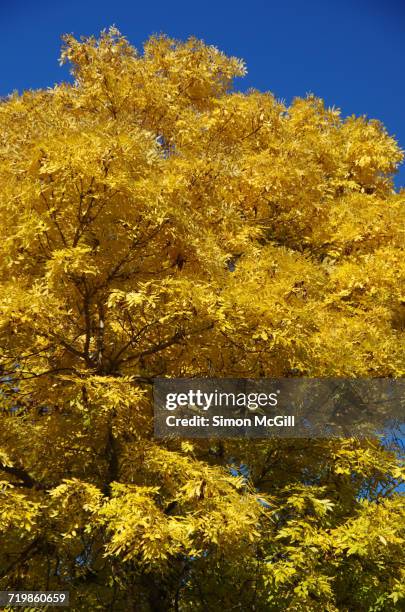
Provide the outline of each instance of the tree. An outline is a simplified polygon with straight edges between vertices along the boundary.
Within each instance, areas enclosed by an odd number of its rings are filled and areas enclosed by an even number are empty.
[[[281,377],[294,376],[401,377],[403,373],[404,194],[394,192],[392,176],[403,155],[379,121],[353,117],[345,119],[314,96],[296,100],[287,108],[269,93],[232,91],[232,80],[245,74],[244,64],[193,38],[184,43],[161,36],[151,38],[139,55],[114,28],[95,39],[66,37],[61,60],[71,62],[74,82],[11,96],[0,104],[0,337],[2,374],[0,450],[0,588],[70,590],[73,609],[158,611],[217,610],[399,610],[404,591],[400,568],[403,553],[402,506],[396,487],[401,473],[397,455],[378,440],[157,441],[153,438],[151,384],[155,376]]]

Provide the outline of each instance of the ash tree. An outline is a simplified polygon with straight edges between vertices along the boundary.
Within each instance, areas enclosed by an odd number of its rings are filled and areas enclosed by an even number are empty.
[[[70,590],[73,610],[199,611],[219,610],[360,611],[399,610],[404,596],[403,559],[403,504],[396,488],[402,473],[396,453],[376,439],[217,441],[156,440],[153,436],[152,385],[153,377],[400,377],[404,371],[404,194],[394,191],[392,177],[403,154],[380,122],[360,117],[343,118],[316,97],[296,98],[288,108],[269,93],[233,91],[232,81],[246,72],[243,63],[194,38],[182,43],[163,36],[152,37],[139,54],[116,29],[110,29],[97,39],[65,37],[61,60],[71,64],[74,82],[9,96],[0,103],[0,354],[1,358],[0,501],[0,589]]]

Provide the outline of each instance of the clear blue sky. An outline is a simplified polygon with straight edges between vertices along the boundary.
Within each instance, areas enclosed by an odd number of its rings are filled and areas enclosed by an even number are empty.
[[[0,95],[5,95],[16,89],[45,87],[67,78],[67,70],[58,66],[60,35],[66,32],[82,35],[97,34],[102,29],[114,23],[135,47],[140,48],[150,34],[160,32],[182,39],[195,35],[231,54],[242,58],[247,62],[248,76],[236,84],[239,89],[255,87],[261,90],[269,90],[288,103],[294,97],[311,92],[325,99],[326,103],[341,108],[344,115],[361,114],[380,119],[405,149],[405,0],[247,0],[243,3],[239,0],[155,0],[151,1],[121,0],[0,0]],[[405,186],[405,165],[396,181],[397,186]]]

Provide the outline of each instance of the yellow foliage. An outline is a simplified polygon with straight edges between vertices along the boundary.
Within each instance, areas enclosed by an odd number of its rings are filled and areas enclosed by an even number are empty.
[[[60,61],[71,63],[74,83],[12,96],[0,102],[0,384],[0,588],[70,590],[75,610],[203,610],[399,610],[404,596],[398,568],[403,557],[402,508],[395,490],[402,473],[396,456],[376,440],[154,441],[151,384],[154,377],[263,377],[302,376],[395,377],[404,375],[404,193],[395,193],[392,176],[403,157],[398,145],[378,121],[344,117],[313,96],[295,99],[288,108],[269,93],[232,91],[232,80],[245,74],[244,64],[193,38],[183,43],[163,36],[152,37],[139,54],[114,27],[96,39],[66,38]]]

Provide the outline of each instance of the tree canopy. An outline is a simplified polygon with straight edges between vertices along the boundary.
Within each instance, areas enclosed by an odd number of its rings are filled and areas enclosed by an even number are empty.
[[[151,37],[140,54],[113,28],[96,39],[66,36],[61,61],[71,63],[74,82],[12,95],[0,103],[0,588],[69,590],[74,610],[135,610],[140,612],[206,610],[372,611],[400,609],[404,597],[403,552],[403,501],[396,490],[402,472],[396,453],[376,439],[218,441],[154,440],[151,381],[157,376],[180,377],[399,377],[404,375],[404,193],[395,193],[392,176],[402,159],[402,151],[380,122],[362,117],[344,117],[312,95],[285,106],[270,93],[233,91],[233,80],[246,72],[243,63],[196,39],[181,42],[162,36]]]

